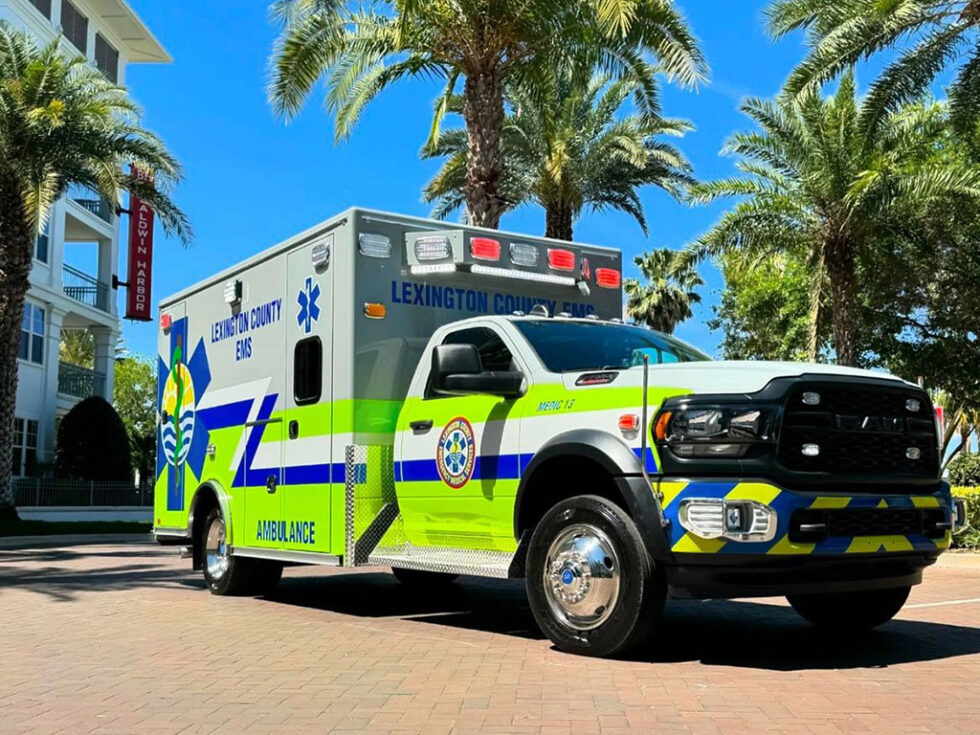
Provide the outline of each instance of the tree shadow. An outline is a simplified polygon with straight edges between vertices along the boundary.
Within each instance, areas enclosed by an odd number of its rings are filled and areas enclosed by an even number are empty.
[[[787,605],[742,601],[696,601],[670,600],[660,625],[650,642],[624,660],[636,663],[700,662],[707,665],[778,670],[873,668],[980,653],[980,628],[897,619],[876,630],[845,634],[825,632],[805,622]],[[531,615],[522,580],[488,580],[465,578],[453,585],[434,589],[415,588],[398,583],[390,574],[360,573],[287,579],[267,600],[360,617],[405,619],[427,625],[475,630],[537,640],[544,639]]]

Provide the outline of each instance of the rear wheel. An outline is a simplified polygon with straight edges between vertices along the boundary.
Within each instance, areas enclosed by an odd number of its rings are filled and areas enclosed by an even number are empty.
[[[837,630],[857,630],[874,628],[892,619],[900,610],[907,600],[911,587],[906,586],[890,589],[827,594],[792,595],[787,598],[792,607],[805,619],[815,625]]]
[[[218,508],[213,508],[206,517],[203,534],[203,571],[205,580],[209,590],[215,595],[234,595],[248,592],[251,584],[255,581],[253,560],[231,556],[229,552],[224,520]]]
[[[419,587],[443,587],[452,583],[457,579],[459,575],[453,574],[401,568],[392,568],[392,573],[398,581],[404,584]]]
[[[648,638],[663,608],[666,595],[666,583],[647,553],[634,522],[621,508],[599,496],[578,496],[559,503],[547,512],[534,530],[528,550],[526,588],[532,612],[539,626],[558,648],[569,652],[597,656],[611,656],[637,646]]]

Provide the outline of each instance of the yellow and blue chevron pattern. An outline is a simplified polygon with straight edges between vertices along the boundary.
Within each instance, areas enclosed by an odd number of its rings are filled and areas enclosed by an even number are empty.
[[[873,508],[950,507],[950,493],[947,485],[935,494],[918,496],[900,495],[824,495],[789,491],[764,482],[681,481],[666,478],[659,481],[658,488],[661,494],[665,517],[670,520],[670,545],[673,552],[710,554],[830,555],[944,550],[950,545],[950,531],[940,538],[931,539],[922,534],[832,537],[813,543],[796,543],[789,540],[789,518],[796,509]],[[684,499],[693,497],[756,501],[773,507],[778,517],[778,527],[774,540],[762,542],[739,542],[722,539],[704,539],[688,532],[679,524],[678,509]]]

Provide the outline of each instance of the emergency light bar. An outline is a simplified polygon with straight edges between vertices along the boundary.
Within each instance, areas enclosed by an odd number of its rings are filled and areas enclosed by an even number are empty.
[[[470,241],[471,256],[475,259],[493,261],[499,261],[501,254],[501,247],[499,241],[490,238],[482,237],[472,237]]]
[[[410,274],[414,276],[439,275],[460,272],[499,278],[503,278],[549,284],[566,287],[575,287],[579,282],[573,277],[512,270],[499,267],[476,264],[462,264],[447,263],[443,264],[417,265],[409,267]]]

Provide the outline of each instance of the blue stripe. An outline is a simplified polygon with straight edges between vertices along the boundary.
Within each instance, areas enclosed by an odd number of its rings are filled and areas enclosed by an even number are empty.
[[[240,427],[246,423],[250,409],[255,399],[247,399],[242,401],[201,409],[196,414],[210,431],[237,426]]]
[[[656,461],[651,447],[647,447],[646,452],[646,469],[648,473],[655,473],[658,471]],[[638,447],[633,449],[634,455],[639,459],[641,458],[643,449]]]

